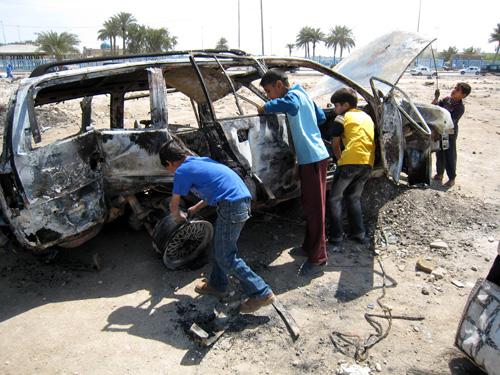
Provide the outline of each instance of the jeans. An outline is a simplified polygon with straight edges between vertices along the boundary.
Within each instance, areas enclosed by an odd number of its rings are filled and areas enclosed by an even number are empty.
[[[269,294],[271,290],[264,280],[248,267],[246,263],[238,256],[237,240],[246,221],[250,216],[251,198],[244,199],[232,202],[226,201],[220,201],[217,205],[217,215],[214,238],[213,263],[212,271],[209,280],[209,285],[221,292],[227,291],[228,283],[228,275],[233,275],[239,280],[245,294],[249,297],[263,298]]]
[[[370,165],[344,165],[338,167],[335,173],[334,179],[330,193],[329,201],[331,217],[330,237],[330,241],[340,241],[343,237],[342,214],[342,200],[344,197],[348,212],[348,216],[352,235],[364,240],[365,232],[365,228],[363,222],[361,203],[360,199],[364,186],[370,175],[372,169]]]
[[[449,148],[445,150],[440,150],[436,152],[436,172],[438,175],[443,176],[445,169],[449,179],[452,180],[456,178],[457,151],[456,144],[458,129],[456,129],[454,134],[449,134]]]

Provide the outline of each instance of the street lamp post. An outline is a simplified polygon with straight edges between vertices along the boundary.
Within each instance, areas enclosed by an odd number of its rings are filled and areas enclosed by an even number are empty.
[[[264,55],[264,34],[263,17],[263,9],[262,0],[260,0],[261,19],[261,39],[262,55]]]

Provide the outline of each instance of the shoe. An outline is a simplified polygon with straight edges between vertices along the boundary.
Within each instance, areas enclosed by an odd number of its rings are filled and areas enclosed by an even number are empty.
[[[289,251],[289,255],[294,256],[298,256],[305,257],[309,256],[307,254],[302,247],[298,246],[296,246]]]
[[[339,237],[329,237],[327,242],[333,245],[339,245],[341,244],[343,240],[343,236]]]
[[[436,174],[435,176],[434,174],[433,180],[439,182],[443,183],[442,182],[443,178],[443,175]]]
[[[242,314],[246,314],[251,313],[256,311],[262,307],[269,305],[275,302],[276,298],[273,292],[270,292],[266,297],[260,298],[254,297],[246,299],[245,301],[241,303],[239,311]]]
[[[299,269],[298,274],[300,276],[310,276],[322,273],[327,265],[327,261],[322,262],[324,263],[316,264],[312,263],[307,260],[307,261],[303,263]]]
[[[455,184],[455,179],[451,179],[447,181],[444,185],[445,187],[450,188],[454,186]]]
[[[364,244],[368,243],[368,241],[365,235],[351,235],[347,238],[358,243],[359,244]]]
[[[211,286],[209,284],[207,279],[203,279],[195,286],[194,291],[201,295],[210,295],[214,296],[218,298],[224,298],[227,294],[228,293],[219,291]]]

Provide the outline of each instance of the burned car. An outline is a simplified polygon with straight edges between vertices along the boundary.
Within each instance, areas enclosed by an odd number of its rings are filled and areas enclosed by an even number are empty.
[[[329,116],[332,112],[325,101],[337,87],[348,86],[356,90],[375,123],[378,148],[376,167],[398,182],[403,170],[411,184],[430,183],[430,152],[446,143],[441,141],[454,128],[448,112],[436,106],[414,104],[410,98],[395,85],[412,60],[432,42],[415,34],[396,32],[385,36],[345,59],[332,70],[313,61],[295,58],[255,57],[240,51],[189,51],[152,55],[65,61],[71,69],[60,71],[55,63],[38,67],[22,82],[10,101],[5,127],[0,176],[0,205],[4,224],[23,247],[39,252],[54,246],[75,247],[95,236],[105,223],[127,213],[132,226],[146,228],[152,236],[168,214],[168,204],[173,178],[160,164],[158,152],[162,144],[173,137],[180,139],[195,155],[208,156],[230,167],[242,177],[252,194],[254,206],[270,205],[299,196],[300,190],[294,150],[286,116],[282,114],[257,115],[256,107],[267,100],[258,84],[262,75],[270,68],[323,75],[311,93]],[[210,236],[211,228],[204,223],[192,226],[172,244],[170,236],[154,243],[157,250],[179,260],[171,268],[181,266]],[[328,175],[329,182],[333,174],[331,170]]]

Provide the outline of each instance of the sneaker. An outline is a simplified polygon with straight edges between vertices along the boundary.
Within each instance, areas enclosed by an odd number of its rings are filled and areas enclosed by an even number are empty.
[[[204,295],[210,295],[214,296],[218,298],[223,298],[226,296],[226,292],[223,292],[219,291],[211,286],[209,284],[207,279],[203,279],[195,286],[194,290],[199,294]]]
[[[249,298],[242,302],[239,310],[241,314],[246,314],[251,313],[256,311],[262,307],[269,305],[275,302],[276,298],[273,292],[270,292],[266,297],[260,298],[255,297]]]
[[[445,187],[450,188],[454,186],[455,184],[455,179],[451,179],[447,181],[444,185]]]
[[[299,269],[298,274],[300,276],[310,276],[322,273],[327,265],[327,261],[325,261],[319,264],[310,263],[308,259],[307,261],[303,263]]]

